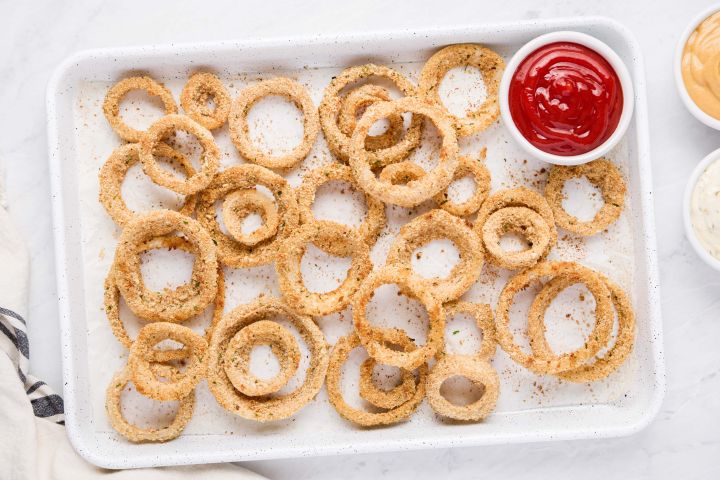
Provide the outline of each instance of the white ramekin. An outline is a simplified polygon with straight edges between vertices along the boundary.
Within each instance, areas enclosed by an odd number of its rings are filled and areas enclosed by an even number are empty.
[[[502,77],[499,92],[499,101],[501,114],[503,122],[517,143],[532,156],[549,163],[560,165],[577,165],[589,162],[603,156],[613,148],[621,139],[629,126],[633,111],[634,101],[634,91],[631,77],[627,68],[618,55],[606,44],[592,36],[578,32],[570,31],[559,31],[542,35],[532,40],[519,49],[508,63]],[[513,120],[510,112],[508,95],[511,81],[519,64],[530,54],[542,46],[558,42],[571,42],[585,46],[595,51],[607,60],[618,75],[623,93],[623,108],[619,122],[614,132],[606,141],[591,151],[582,154],[570,156],[561,156],[543,151],[531,144],[518,129]]]
[[[703,246],[700,242],[692,225],[691,212],[691,204],[693,191],[701,174],[706,170],[709,165],[716,161],[720,160],[720,149],[717,149],[706,156],[694,169],[686,185],[683,201],[683,219],[686,236],[699,257],[707,264],[720,272],[720,260],[711,255]]]
[[[701,110],[690,96],[687,90],[682,77],[682,58],[684,47],[689,37],[699,24],[711,15],[720,10],[720,4],[716,4],[695,17],[688,25],[679,39],[676,49],[674,64],[674,73],[676,85],[680,96],[685,106],[695,118],[713,129],[720,130],[720,119],[715,118]]]

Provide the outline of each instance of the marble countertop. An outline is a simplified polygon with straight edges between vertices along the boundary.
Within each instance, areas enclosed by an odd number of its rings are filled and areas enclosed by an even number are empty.
[[[87,48],[309,34],[442,26],[464,23],[582,15],[605,15],[624,23],[640,39],[647,68],[653,172],[661,273],[668,391],[658,418],[643,432],[625,439],[550,443],[308,459],[254,462],[247,466],[272,478],[494,478],[509,479],[583,476],[587,480],[618,475],[628,478],[720,478],[720,323],[720,275],[697,259],[683,233],[681,200],[687,177],[700,159],[720,145],[720,133],[700,125],[683,107],[673,84],[672,61],[676,40],[689,20],[711,2],[699,0],[650,0],[593,2],[564,0],[500,2],[447,0],[443,2],[420,0],[405,2],[365,1],[361,3],[314,0],[302,2],[223,2],[174,2],[163,7],[138,1],[108,2],[81,1],[69,3],[40,0],[33,2],[0,2],[4,21],[0,34],[0,133],[0,171],[5,177],[10,212],[29,244],[32,260],[29,324],[33,372],[58,390],[62,385],[60,359],[45,128],[45,88],[52,71],[61,60],[76,51]]]

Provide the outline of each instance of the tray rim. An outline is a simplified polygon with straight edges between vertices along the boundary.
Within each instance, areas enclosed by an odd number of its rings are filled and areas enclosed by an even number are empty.
[[[133,468],[153,466],[320,456],[334,454],[365,453],[497,444],[618,437],[633,435],[648,426],[659,412],[666,390],[665,368],[662,333],[662,319],[651,167],[646,86],[643,58],[639,44],[630,30],[618,21],[603,16],[587,16],[487,23],[471,23],[447,27],[393,29],[329,35],[320,34],[265,38],[250,37],[233,40],[88,49],[69,56],[56,67],[47,85],[46,99],[49,173],[53,221],[53,230],[62,355],[63,389],[67,434],[74,449],[89,462],[105,468]],[[512,433],[482,438],[469,436],[452,440],[441,439],[428,442],[421,439],[381,440],[374,444],[306,446],[286,445],[269,450],[259,450],[250,455],[245,452],[225,452],[169,453],[161,457],[147,455],[133,459],[111,458],[101,453],[97,445],[87,444],[81,437],[79,419],[74,408],[76,394],[73,379],[75,368],[73,356],[68,353],[73,343],[69,300],[63,195],[63,181],[56,97],[61,88],[63,79],[78,64],[98,56],[109,56],[117,59],[140,56],[149,58],[217,50],[274,48],[296,44],[307,46],[335,43],[354,43],[386,37],[406,39],[418,36],[451,35],[470,31],[486,34],[494,30],[551,29],[583,28],[597,25],[613,31],[626,43],[633,55],[631,67],[635,85],[635,125],[638,145],[637,162],[644,174],[639,178],[644,236],[644,250],[647,272],[648,321],[652,340],[650,346],[655,364],[653,375],[653,393],[646,410],[631,423],[590,430],[572,429],[549,435],[545,432]]]

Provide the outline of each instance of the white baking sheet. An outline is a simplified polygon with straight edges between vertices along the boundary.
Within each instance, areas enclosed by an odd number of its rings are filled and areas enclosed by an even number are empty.
[[[560,229],[558,244],[549,259],[575,260],[605,273],[629,292],[638,312],[638,348],[618,371],[603,381],[577,385],[534,374],[514,364],[500,348],[493,361],[501,379],[501,392],[496,413],[486,423],[447,426],[425,403],[407,423],[378,431],[360,429],[341,419],[328,402],[324,387],[315,400],[291,419],[263,425],[237,418],[219,407],[203,382],[198,388],[195,414],[180,439],[166,445],[138,446],[128,444],[113,432],[104,415],[104,391],[112,375],[125,364],[127,353],[112,335],[103,311],[103,281],[111,263],[119,231],[98,201],[98,172],[106,157],[121,143],[103,117],[101,106],[105,93],[117,78],[137,72],[114,65],[110,81],[101,75],[76,79],[68,111],[74,130],[72,137],[80,268],[78,277],[85,323],[73,329],[73,335],[86,335],[86,353],[80,363],[87,376],[81,383],[89,397],[77,417],[81,423],[82,437],[111,440],[130,455],[126,460],[112,459],[106,445],[85,454],[101,464],[130,466],[208,461],[378,449],[394,440],[396,447],[437,444],[487,443],[514,436],[520,439],[593,436],[603,422],[599,416],[605,411],[608,425],[619,430],[642,420],[657,384],[658,369],[652,348],[654,321],[649,309],[648,277],[638,279],[637,272],[648,269],[646,254],[653,246],[644,222],[648,210],[643,200],[645,186],[637,180],[639,152],[635,127],[609,156],[628,180],[630,190],[622,217],[605,232],[587,240]],[[513,142],[500,123],[484,132],[461,141],[461,151],[471,157],[487,147],[487,165],[492,174],[492,191],[523,185],[542,191],[549,166],[527,157]],[[330,67],[315,67],[311,62],[289,70],[269,68],[266,63],[234,65],[210,60],[203,65],[220,76],[234,98],[244,85],[275,76],[288,76],[305,85],[317,105],[330,78],[345,67],[364,61],[350,56]],[[579,346],[592,325],[593,298],[581,287],[572,287],[558,297],[547,315],[550,344],[560,352]],[[277,153],[294,145],[301,134],[300,113],[285,100],[273,98],[261,101],[251,112],[250,123],[258,141]],[[396,295],[392,287],[383,287],[373,301],[373,324],[402,327],[422,343],[426,324],[421,307]],[[226,269],[226,312],[263,294],[279,295],[274,269],[271,265],[247,269]],[[358,225],[365,209],[361,194],[351,194],[344,184],[333,183],[320,190],[314,209],[316,216]],[[189,278],[192,256],[183,253],[157,251],[145,256],[143,271],[151,289],[178,284]],[[311,290],[333,289],[343,277],[349,262],[331,258],[312,248],[303,260],[303,273]],[[150,184],[137,165],[130,170],[123,192],[130,207],[172,206],[177,203],[173,196]],[[388,224],[371,253],[375,268],[381,267],[393,238],[403,224],[434,206],[431,201],[412,210],[388,205]],[[442,92],[452,109],[462,108],[468,91],[476,101],[485,94],[476,73],[458,69],[451,72],[443,83]],[[127,416],[145,425],[166,421],[174,406],[151,402],[130,391],[122,397]],[[424,249],[415,267],[424,274],[445,274],[458,255],[450,242],[434,242]],[[479,280],[462,299],[490,303],[493,307],[509,273],[486,264]],[[587,219],[599,205],[598,194],[587,182],[567,182],[568,209]],[[470,353],[480,337],[467,319],[457,318],[449,322],[445,334],[451,351]],[[146,126],[159,116],[161,111],[138,94],[123,102],[125,116],[132,125]],[[176,99],[196,62],[174,63],[151,73],[171,89]],[[317,320],[330,344],[353,328],[349,309]],[[304,172],[333,160],[321,137],[306,160],[285,177],[296,187]],[[365,353],[357,351],[350,360],[343,383],[352,404],[363,404],[357,397],[357,366]],[[221,150],[223,167],[242,163],[225,127],[214,133]],[[518,342],[528,345],[523,334],[524,316],[532,291],[518,295],[512,318]],[[430,169],[437,139],[433,128],[428,128],[422,147],[410,158]],[[431,49],[409,62],[385,61],[414,81]],[[253,368],[262,373],[272,372],[275,364],[264,349],[253,356]],[[141,324],[123,304],[121,314],[133,335]],[[472,182],[462,179],[450,189],[460,199],[472,189]],[[461,398],[470,395],[465,382],[453,382],[450,393]],[[509,56],[519,43],[495,41],[494,48]],[[190,324],[201,331],[208,321],[212,308]],[[337,448],[311,447],[317,441]],[[616,420],[610,419],[610,412],[623,412]],[[188,445],[205,447],[193,453]],[[292,384],[303,380],[300,372]]]

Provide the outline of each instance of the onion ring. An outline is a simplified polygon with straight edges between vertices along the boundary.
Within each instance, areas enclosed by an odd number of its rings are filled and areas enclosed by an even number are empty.
[[[129,336],[119,315],[120,299],[120,293],[115,281],[113,264],[104,283],[104,309],[114,335],[123,346],[129,349],[132,347],[133,341]],[[175,236],[165,236],[153,239],[139,247],[138,253],[146,252],[150,250],[164,248],[171,249],[178,249],[194,254],[195,250],[190,242],[181,237]],[[209,341],[213,328],[222,317],[224,308],[225,289],[224,284],[224,273],[222,267],[218,264],[218,288],[214,303],[213,319],[210,326],[206,329],[205,338]],[[152,362],[166,362],[187,358],[188,350],[184,349],[156,350],[152,352]]]
[[[362,282],[372,269],[368,245],[359,237],[354,229],[345,225],[329,221],[317,221],[303,225],[286,240],[276,259],[275,263],[280,289],[291,308],[304,315],[321,316],[343,310],[349,303]],[[322,293],[310,292],[304,285],[300,265],[308,243],[313,243],[322,250],[337,256],[352,256],[352,263],[341,285],[331,291]]]
[[[478,358],[473,356],[457,355],[446,355],[439,359],[430,372],[427,382],[427,394],[428,402],[436,413],[447,418],[464,421],[476,421],[484,419],[495,409],[499,393],[500,384],[498,375],[491,365],[488,360]],[[467,405],[456,405],[447,400],[441,393],[440,389],[444,381],[455,376],[463,376],[475,384],[484,386],[484,391],[480,399]]]
[[[294,336],[284,327],[274,322],[266,320],[262,320],[248,325],[236,333],[230,340],[225,351],[224,366],[225,373],[232,384],[238,391],[246,395],[256,397],[270,394],[276,392],[286,385],[296,372],[299,366],[301,353]],[[280,363],[280,371],[276,376],[269,380],[260,379],[250,371],[250,358],[253,348],[259,345],[268,345]]]
[[[309,153],[316,141],[320,128],[317,110],[306,88],[296,81],[286,78],[279,77],[262,81],[243,89],[232,105],[229,118],[231,139],[241,155],[250,162],[269,168],[278,169],[289,169],[301,162]],[[304,130],[302,142],[286,155],[274,156],[262,151],[252,143],[247,122],[247,115],[255,103],[262,98],[273,95],[284,96],[295,104],[303,113],[303,124]]]
[[[585,164],[574,166],[553,166],[550,171],[548,180],[545,190],[545,196],[553,211],[557,225],[567,230],[583,236],[591,236],[603,230],[617,220],[623,208],[626,185],[617,167],[610,161],[603,159],[599,159]],[[591,221],[581,221],[569,213],[563,208],[562,203],[564,197],[563,186],[568,179],[584,177],[601,190],[604,204]]]
[[[227,120],[230,111],[231,99],[230,95],[220,79],[214,74],[207,72],[197,72],[191,76],[181,92],[180,102],[185,113],[195,121],[207,129],[212,130],[222,127]],[[215,106],[212,110],[208,107],[207,102],[211,97]]]
[[[417,88],[401,74],[387,67],[372,64],[350,67],[334,77],[325,90],[319,109],[321,126],[330,150],[340,161],[348,162],[351,150],[351,135],[343,132],[338,125],[338,116],[342,107],[343,99],[340,95],[341,90],[353,82],[375,76],[390,80],[406,97],[415,96],[417,92]],[[422,129],[422,115],[413,115],[409,128],[401,140],[388,148],[367,151],[363,159],[375,169],[404,159],[420,144]],[[389,112],[388,117],[393,114],[402,114],[403,112]],[[365,146],[365,137],[361,142],[361,146]],[[368,133],[363,136],[368,138]],[[372,122],[378,121],[381,117]]]
[[[476,217],[474,224],[474,231],[482,238],[482,229],[489,216],[501,209],[508,207],[526,207],[534,211],[544,218],[550,230],[550,235],[548,248],[544,256],[548,254],[550,250],[557,242],[557,230],[555,226],[555,218],[549,204],[542,195],[526,187],[516,187],[518,188],[507,189],[499,191],[488,197],[482,205]]]
[[[106,410],[110,424],[118,433],[130,441],[138,443],[149,442],[165,442],[178,437],[192,417],[195,403],[195,395],[194,391],[179,399],[179,408],[170,425],[159,428],[144,429],[130,423],[123,416],[121,406],[121,394],[126,385],[131,381],[130,369],[126,367],[114,375],[106,390]],[[166,365],[154,364],[153,369],[177,382],[179,375],[175,369]]]
[[[419,90],[422,95],[439,104],[451,119],[458,136],[464,137],[484,130],[498,119],[500,112],[498,102],[499,85],[505,65],[504,60],[496,52],[476,44],[456,44],[444,48],[435,53],[424,65],[419,77]],[[460,66],[473,66],[479,69],[482,75],[487,93],[486,98],[479,107],[465,114],[462,118],[452,115],[442,103],[439,93],[439,87],[444,77],[451,69]]]
[[[543,258],[551,248],[550,241],[550,229],[542,216],[530,208],[522,207],[506,207],[498,210],[490,215],[482,226],[482,240],[490,262],[502,268],[509,269],[519,269],[531,267]],[[530,246],[527,250],[516,251],[508,251],[503,249],[500,244],[501,236],[511,232],[518,233],[525,237]]]
[[[341,181],[349,183],[354,190],[362,191],[356,182],[351,170],[348,166],[335,163],[331,163],[313,170],[304,176],[302,183],[296,191],[300,213],[300,220],[303,224],[315,221],[312,209],[318,187],[330,181]],[[382,202],[364,193],[367,213],[361,224],[357,229],[362,240],[369,245],[373,245],[387,222],[385,206]]]
[[[136,216],[124,227],[114,259],[115,280],[120,291],[133,313],[148,320],[179,322],[198,314],[216,297],[218,284],[217,279],[218,264],[215,247],[210,236],[198,222],[179,213],[167,210],[160,210]],[[145,286],[140,268],[138,247],[149,240],[175,232],[181,232],[196,249],[196,258],[190,283],[184,284],[174,289],[167,288],[160,292],[151,291]]]
[[[208,386],[219,404],[229,411],[241,417],[262,422],[285,419],[295,414],[314,398],[322,387],[328,364],[328,356],[327,345],[323,334],[311,318],[296,314],[278,299],[262,297],[252,303],[239,306],[225,316],[216,328],[209,348],[208,363]],[[248,325],[276,315],[281,315],[287,318],[298,330],[310,350],[310,364],[306,372],[304,384],[289,394],[277,397],[249,397],[236,390],[224,370],[225,353],[228,342],[238,332]]]
[[[364,111],[368,106],[381,101],[390,101],[391,97],[387,89],[377,85],[367,84],[354,89],[345,97],[340,110],[337,121],[340,130],[347,136],[351,136],[357,124],[357,114]],[[390,147],[400,141],[404,132],[404,120],[400,114],[392,114],[388,119],[388,129],[380,135],[371,135],[367,137],[365,144],[366,150],[373,151]]]
[[[624,362],[634,346],[635,330],[635,318],[631,303],[626,293],[616,284],[603,275],[597,274],[603,279],[611,294],[614,307],[617,313],[618,323],[617,337],[613,346],[603,356],[598,358],[592,363],[583,365],[574,369],[561,372],[556,375],[563,379],[578,383],[597,381],[608,376],[618,368]],[[553,298],[563,290],[575,283],[574,279],[560,275],[547,283],[533,301],[528,318],[528,333],[532,350],[535,355],[544,358],[549,358],[554,354],[545,337],[545,326],[543,317]]]
[[[222,212],[223,222],[230,235],[236,241],[249,247],[253,246],[276,235],[280,224],[280,217],[278,209],[273,200],[255,189],[245,189],[232,192],[226,196],[222,206]],[[256,213],[260,215],[264,224],[249,234],[244,234],[242,222],[250,213]]]
[[[284,240],[299,224],[297,201],[294,190],[283,177],[259,165],[245,164],[226,169],[218,174],[210,186],[199,195],[197,209],[197,220],[207,229],[216,245],[219,260],[227,266],[241,268],[263,265],[274,261]],[[276,201],[281,219],[278,231],[274,237],[251,247],[241,244],[222,232],[216,218],[215,203],[224,198],[227,194],[236,190],[254,189],[258,185],[268,188]]]
[[[160,98],[164,106],[166,116],[177,112],[177,106],[171,92],[162,84],[147,76],[138,76],[126,78],[121,80],[108,90],[103,105],[103,111],[106,118],[115,132],[119,136],[124,140],[130,142],[139,142],[143,132],[132,128],[124,123],[120,115],[120,103],[125,95],[132,90],[144,90],[151,96],[156,96]]]
[[[387,203],[408,207],[416,206],[445,189],[451,182],[459,161],[459,149],[455,133],[446,115],[434,104],[412,97],[404,97],[395,101],[377,103],[369,107],[359,122],[351,138],[349,150],[349,163],[359,185],[370,195]],[[376,178],[372,170],[373,165],[369,161],[369,156],[364,144],[371,126],[377,121],[394,113],[402,113],[407,111],[428,118],[438,129],[442,137],[438,163],[434,169],[416,181],[412,181],[406,185],[391,185]]]
[[[403,265],[410,268],[412,256],[415,250],[437,239],[446,238],[452,241],[457,247],[460,253],[460,262],[454,266],[447,278],[425,278],[413,273],[413,280],[423,289],[431,290],[433,295],[443,303],[455,300],[468,290],[477,279],[480,274],[483,264],[483,253],[480,240],[470,227],[466,225],[465,221],[439,209],[434,209],[416,218],[409,223],[403,226],[388,252],[386,263]]]
[[[412,276],[410,270],[406,267],[394,265],[389,265],[380,270],[372,272],[363,283],[353,299],[352,307],[355,329],[359,338],[371,357],[378,361],[388,365],[404,368],[409,370],[417,368],[431,358],[443,348],[445,321],[444,313],[441,304],[433,294]],[[367,319],[366,312],[367,306],[375,290],[384,284],[396,284],[400,287],[400,291],[418,300],[425,308],[428,314],[430,326],[425,345],[421,346],[410,352],[400,352],[392,349],[377,340],[379,329],[371,325]]]
[[[495,354],[497,343],[495,328],[492,311],[488,304],[464,302],[464,300],[450,303],[444,305],[446,322],[458,314],[466,314],[472,316],[475,321],[477,328],[482,332],[482,339],[480,347],[474,357],[481,359],[491,359]]]
[[[121,187],[129,169],[139,161],[139,147],[137,143],[122,145],[114,150],[101,168],[99,176],[100,191],[99,196],[100,201],[113,220],[122,228],[136,213],[127,207],[122,197]],[[180,166],[187,177],[192,177],[196,173],[190,161],[184,156],[174,150],[166,144],[160,143],[156,151],[159,156],[169,158]],[[179,211],[182,215],[190,216],[194,213],[196,202],[196,197],[192,195],[186,197],[184,202]]]
[[[210,131],[187,116],[172,114],[158,120],[140,137],[140,159],[142,163],[144,172],[157,184],[184,195],[191,195],[207,187],[215,175],[219,167],[220,152]],[[154,156],[161,141],[177,130],[185,131],[195,136],[203,148],[203,152],[200,159],[201,170],[194,175],[185,179],[181,179],[169,172],[159,167]]]
[[[178,400],[189,395],[205,374],[207,343],[204,338],[184,326],[166,322],[158,322],[145,325],[140,331],[136,340],[131,347],[128,359],[128,366],[131,378],[139,393],[155,400]],[[175,381],[163,382],[158,380],[151,367],[154,357],[155,345],[167,338],[181,343],[188,348],[187,368]]]
[[[413,395],[406,401],[388,411],[376,413],[355,409],[344,401],[341,384],[342,368],[352,350],[360,346],[361,342],[357,334],[353,332],[337,341],[332,351],[326,381],[329,400],[338,413],[344,418],[352,422],[365,427],[394,424],[406,419],[419,407],[425,394],[425,388],[427,373],[427,363],[421,362],[418,366],[419,376]],[[395,330],[404,336],[407,341],[407,350],[414,347],[411,340],[401,331]],[[378,330],[375,334],[379,337],[377,341],[381,342],[387,331]]]
[[[405,185],[410,182],[422,178],[426,173],[422,167],[411,161],[404,161],[388,165],[383,168],[379,176],[380,181],[389,183],[392,185]]]
[[[553,374],[577,368],[596,354],[608,342],[611,335],[613,323],[613,307],[611,294],[602,278],[593,270],[573,262],[543,262],[512,277],[501,292],[496,311],[496,331],[499,344],[515,362],[538,374]],[[553,355],[546,358],[527,354],[515,343],[510,327],[509,311],[515,294],[525,288],[533,281],[545,276],[555,277],[559,275],[566,276],[573,279],[575,283],[583,282],[596,300],[595,316],[596,320],[594,328],[583,347],[572,352],[560,355]]]
[[[491,178],[490,173],[482,160],[486,155],[486,148],[481,153],[480,159],[476,160],[466,156],[461,156],[459,160],[459,164],[453,176],[452,181],[461,179],[468,175],[472,177],[475,183],[475,190],[470,198],[463,202],[459,203],[453,202],[449,198],[447,189],[435,196],[434,199],[440,208],[454,215],[461,217],[470,215],[476,212],[481,206],[489,194],[491,185]]]

